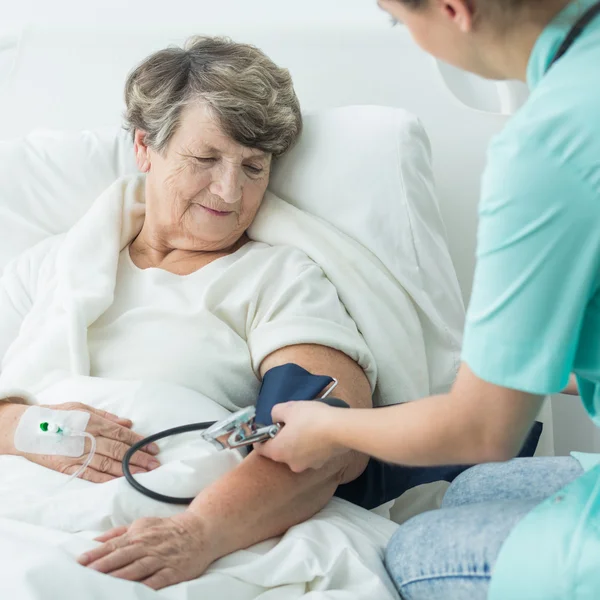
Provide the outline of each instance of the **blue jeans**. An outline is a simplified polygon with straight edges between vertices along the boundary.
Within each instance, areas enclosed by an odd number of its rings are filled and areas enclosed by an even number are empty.
[[[386,552],[386,566],[404,600],[485,600],[496,560],[503,544],[511,531],[523,517],[544,500],[583,474],[583,470],[577,461],[570,457],[524,458],[502,463],[476,466],[461,474],[447,490],[441,509],[417,516],[400,527],[390,542]]]

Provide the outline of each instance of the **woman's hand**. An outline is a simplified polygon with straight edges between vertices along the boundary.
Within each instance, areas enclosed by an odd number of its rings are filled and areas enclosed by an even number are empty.
[[[96,438],[96,451],[90,465],[79,477],[95,483],[107,482],[123,475],[121,464],[122,459],[131,446],[143,438],[131,430],[132,422],[112,414],[77,402],[45,407],[57,410],[89,412],[91,417],[85,430]],[[78,470],[86,459],[91,447],[90,441],[86,438],[84,455],[75,458],[57,455],[45,455],[20,452],[15,449],[13,443],[15,431],[22,415],[29,407],[17,404],[3,407],[2,418],[3,425],[2,429],[3,443],[7,454],[22,456],[35,463],[65,474],[71,474]],[[161,465],[153,456],[159,452],[158,446],[152,444],[150,448],[137,452],[131,459],[132,473],[144,473]]]
[[[170,518],[145,518],[137,520],[132,525],[114,529],[97,538],[103,545],[82,555],[77,561],[82,565],[115,577],[132,581],[139,581],[156,590],[199,577],[217,557],[211,550],[212,545],[201,520],[192,512],[188,511]]]
[[[310,468],[318,469],[331,459],[348,450],[336,444],[331,434],[335,425],[335,420],[347,409],[333,408],[321,402],[310,402],[290,402],[274,406],[272,413],[272,421],[286,424],[274,439],[262,444],[255,445],[255,451],[261,455],[277,462],[286,463],[292,471],[298,473]]]

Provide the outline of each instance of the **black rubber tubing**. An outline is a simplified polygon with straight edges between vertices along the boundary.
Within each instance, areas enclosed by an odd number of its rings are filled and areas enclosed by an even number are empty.
[[[189,505],[194,499],[194,497],[177,497],[164,495],[145,487],[134,478],[130,470],[130,461],[133,455],[142,448],[154,442],[174,435],[197,431],[206,430],[217,422],[215,421],[208,421],[206,422],[194,423],[165,430],[150,436],[134,444],[126,453],[122,461],[122,467],[125,478],[131,486],[144,495],[158,501],[170,504],[181,505]]]
[[[133,455],[142,448],[156,441],[175,435],[196,431],[201,431],[207,429],[216,423],[216,421],[203,422],[190,424],[168,429],[152,435],[134,444],[126,453],[122,461],[122,468],[125,478],[132,487],[144,495],[158,501],[169,504],[180,505],[188,505],[192,503],[195,497],[177,497],[164,495],[149,489],[144,486],[136,480],[130,470],[130,462]],[[344,401],[340,399],[332,397],[315,400],[321,402],[330,406],[338,408],[349,408],[349,405]]]

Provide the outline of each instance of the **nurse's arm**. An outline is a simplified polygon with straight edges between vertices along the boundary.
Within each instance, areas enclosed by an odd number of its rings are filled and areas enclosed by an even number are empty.
[[[287,463],[293,471],[300,471],[319,464],[323,457],[337,454],[344,448],[370,455],[385,461],[412,466],[428,466],[446,464],[472,464],[486,462],[505,461],[517,455],[542,405],[543,398],[491,384],[480,379],[463,363],[454,386],[450,393],[391,407],[368,410],[351,410],[299,403],[289,403],[274,408],[273,419],[285,422],[285,426],[275,439],[265,444],[262,453],[275,461]]]
[[[579,396],[579,390],[577,380],[575,375],[571,374],[569,381],[569,383],[566,388],[561,392],[564,394]]]
[[[470,464],[508,460],[516,456],[522,446],[543,403],[543,397],[537,396],[491,384],[479,378],[463,363],[451,392],[447,394],[428,398],[397,406],[369,411],[338,411],[341,418],[331,430],[334,443],[395,463],[418,466],[446,464]]]

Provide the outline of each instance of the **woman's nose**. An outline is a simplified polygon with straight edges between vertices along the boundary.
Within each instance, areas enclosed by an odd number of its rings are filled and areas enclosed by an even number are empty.
[[[240,169],[232,166],[227,166],[218,173],[213,182],[212,193],[220,197],[225,202],[229,204],[234,204],[239,202],[242,197],[242,179]]]

